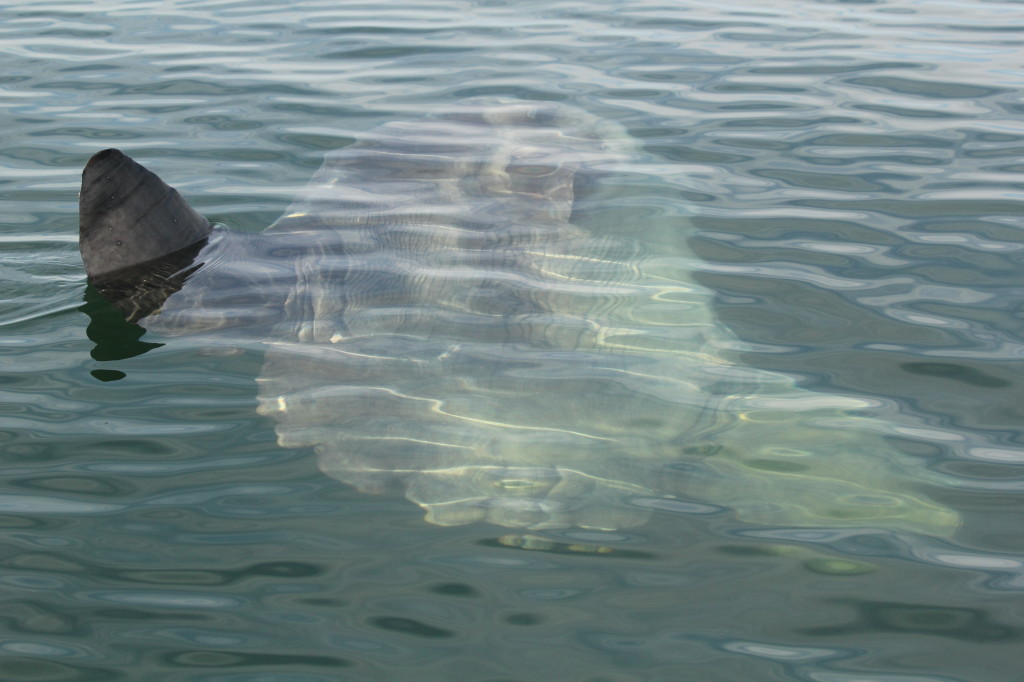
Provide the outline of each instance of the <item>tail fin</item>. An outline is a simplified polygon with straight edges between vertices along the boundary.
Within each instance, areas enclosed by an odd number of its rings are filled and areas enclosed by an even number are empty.
[[[108,149],[94,154],[84,169],[80,197],[80,249],[89,279],[100,278],[120,270],[155,260],[204,240],[212,229],[209,222],[188,205],[175,190],[163,182],[159,177],[116,149]]]

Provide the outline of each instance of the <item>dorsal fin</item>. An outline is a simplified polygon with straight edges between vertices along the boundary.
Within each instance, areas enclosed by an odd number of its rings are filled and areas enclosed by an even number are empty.
[[[187,204],[175,190],[162,181],[159,177],[115,148],[96,153],[89,161],[83,172],[80,199],[80,249],[89,279],[94,279],[174,253],[199,242],[207,237],[212,229],[210,223]]]

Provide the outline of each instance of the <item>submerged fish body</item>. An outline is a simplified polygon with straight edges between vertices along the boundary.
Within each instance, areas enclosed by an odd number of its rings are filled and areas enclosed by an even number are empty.
[[[83,173],[82,254],[92,281],[150,331],[250,338],[266,347],[259,383],[259,411],[272,419],[282,447],[314,449],[323,472],[369,493],[398,488],[436,524],[453,525],[482,520],[511,528],[624,528],[640,525],[654,509],[681,499],[703,501],[732,510],[745,521],[777,525],[888,528],[946,535],[958,525],[958,515],[918,494],[910,483],[928,470],[892,443],[882,422],[855,414],[870,402],[803,391],[788,377],[730,363],[723,350],[733,337],[712,315],[711,295],[688,275],[685,248],[659,249],[636,224],[637,239],[606,236],[586,227],[617,201],[607,177],[623,171],[638,154],[622,130],[581,111],[557,104],[467,102],[419,123],[388,123],[349,147],[333,152],[283,217],[260,235],[239,235],[212,228],[190,209],[181,213],[184,235],[172,238],[174,220],[158,222],[147,239],[175,257],[131,263],[121,256],[105,265],[103,252],[150,229],[136,207],[95,197],[137,194],[177,215],[179,198],[153,184],[143,168],[112,151],[99,154]],[[152,274],[139,294],[140,269]]]

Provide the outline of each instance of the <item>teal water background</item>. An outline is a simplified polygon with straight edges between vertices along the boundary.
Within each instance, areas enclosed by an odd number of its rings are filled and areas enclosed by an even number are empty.
[[[628,681],[995,682],[1022,678],[1024,569],[1022,518],[1024,174],[1024,5],[1006,2],[571,2],[76,2],[0,3],[0,680],[302,680]],[[146,352],[125,331],[95,323],[82,311],[85,280],[76,247],[78,174],[92,152],[115,145],[157,170],[207,216],[236,229],[258,231],[278,216],[328,152],[387,120],[411,120],[453,101],[479,95],[563,101],[623,125],[644,147],[658,202],[637,209],[636,221],[683,206],[698,281],[717,292],[716,313],[743,340],[736,350],[749,365],[792,373],[810,390],[883,400],[907,419],[906,434],[928,466],[951,482],[926,492],[964,518],[951,538],[752,527],[698,505],[661,509],[647,526],[616,534],[564,531],[546,552],[503,545],[500,527],[433,527],[401,496],[365,496],[319,473],[312,453],[279,449],[270,423],[255,414],[258,353],[206,354],[169,345]],[[612,547],[611,553],[572,552],[573,543]]]

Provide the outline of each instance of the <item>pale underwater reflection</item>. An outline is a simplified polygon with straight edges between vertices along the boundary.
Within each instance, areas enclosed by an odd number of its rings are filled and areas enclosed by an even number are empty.
[[[915,482],[931,474],[918,460],[899,450],[894,441],[879,433],[880,425],[870,418],[854,416],[840,409],[785,409],[785,399],[770,407],[745,410],[719,437],[723,452],[711,465],[720,476],[711,479],[706,487],[708,498],[735,508],[739,520],[768,525],[826,527],[865,527],[916,532],[937,536],[948,536],[960,526],[960,515],[915,491]],[[794,387],[792,402],[805,401]]]
[[[960,517],[915,490],[935,475],[886,435],[892,432],[873,402],[797,389],[791,377],[737,365],[727,356],[736,339],[712,314],[712,293],[694,282],[687,265],[694,261],[676,222],[636,224],[632,238],[610,236],[600,225],[620,202],[642,206],[643,189],[629,168],[639,154],[622,129],[570,107],[545,103],[469,103],[424,122],[386,124],[349,147],[332,153],[284,217],[259,236],[216,232],[196,260],[206,264],[143,325],[155,332],[196,334],[212,343],[255,343],[266,346],[258,410],[274,420],[280,446],[314,448],[323,472],[367,492],[399,489],[437,525],[457,525],[478,521],[531,530],[577,527],[606,530],[634,527],[647,521],[656,500],[698,500],[733,511],[744,522],[783,526],[895,529],[944,536],[956,530]]]
[[[539,530],[572,527],[613,530],[645,524],[656,500],[700,500],[733,511],[741,521],[766,525],[887,529],[947,536],[959,526],[959,515],[914,490],[918,480],[937,479],[918,459],[900,450],[884,420],[858,415],[881,411],[873,401],[815,393],[796,388],[792,377],[731,364],[717,349],[728,347],[732,335],[711,316],[710,293],[666,268],[664,259],[631,255],[618,260],[604,241],[599,275],[583,293],[557,293],[560,317],[496,321],[491,335],[475,338],[455,324],[410,337],[411,328],[432,323],[403,310],[389,321],[408,333],[380,335],[383,313],[372,313],[373,334],[359,335],[359,314],[348,317],[347,336],[323,330],[328,344],[273,342],[260,381],[276,388],[259,408],[276,419],[280,445],[287,447],[315,447],[323,472],[369,493],[395,488],[425,509],[427,521],[444,526],[484,521],[507,527]],[[600,242],[587,238],[571,245],[594,249]],[[429,303],[416,301],[417,316]]]

